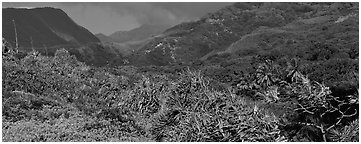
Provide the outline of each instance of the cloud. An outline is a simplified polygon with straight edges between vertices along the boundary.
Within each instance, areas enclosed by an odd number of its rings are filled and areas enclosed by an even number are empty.
[[[103,3],[92,2],[64,3],[51,3],[47,2],[41,3],[37,2],[17,3],[7,3],[3,2],[3,7],[42,7],[46,6],[55,7],[62,9],[77,23],[85,27],[94,33],[99,33],[110,34],[116,31],[123,30],[130,30],[144,24],[163,25],[175,25],[186,21],[195,20],[209,12],[213,12],[221,8],[232,4],[230,3],[199,3],[171,2],[167,3],[155,2],[150,3],[144,2],[131,3],[129,2],[121,2],[117,3],[109,2],[101,2]]]

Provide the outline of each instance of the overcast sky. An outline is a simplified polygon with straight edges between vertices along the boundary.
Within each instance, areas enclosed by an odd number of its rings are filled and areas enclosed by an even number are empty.
[[[93,34],[102,33],[108,35],[116,31],[123,30],[129,30],[138,27],[143,24],[161,24],[174,25],[186,21],[194,20],[210,12],[213,12],[228,5],[233,3],[208,2],[210,3],[192,3],[188,2],[178,3],[148,3],[144,2],[130,3],[121,2],[117,3],[112,3],[108,2],[102,3],[87,2],[79,3],[61,3],[45,2],[41,3],[29,2],[25,3],[19,2],[3,2],[3,7],[42,7],[47,6],[59,8],[65,11],[75,22],[91,31]]]

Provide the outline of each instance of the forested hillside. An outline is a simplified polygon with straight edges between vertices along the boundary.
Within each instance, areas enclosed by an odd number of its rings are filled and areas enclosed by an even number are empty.
[[[145,46],[131,57],[128,57],[132,64],[139,65],[165,65],[192,62],[198,60],[206,60],[213,56],[230,53],[236,54],[236,58],[263,53],[273,53],[287,51],[283,56],[295,56],[297,52],[303,54],[313,43],[331,44],[339,50],[335,53],[342,52],[352,55],[358,46],[358,3],[235,3],[214,13],[210,13],[197,21],[179,24],[167,30],[160,36],[156,38]],[[230,58],[225,59],[230,61]]]

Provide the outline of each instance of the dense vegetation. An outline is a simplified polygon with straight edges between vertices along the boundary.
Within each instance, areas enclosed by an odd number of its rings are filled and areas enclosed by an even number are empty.
[[[338,141],[342,142],[359,141],[358,109],[359,105],[357,90],[344,90],[351,93],[346,95],[335,93],[321,81],[319,77],[309,78],[304,71],[315,73],[331,66],[336,66],[329,63],[322,63],[321,69],[311,70],[312,66],[306,70],[297,65],[303,61],[294,58],[274,60],[267,55],[253,57],[249,59],[248,73],[229,68],[226,64],[221,65],[223,70],[233,70],[226,73],[210,74],[211,66],[198,68],[196,63],[190,66],[138,67],[127,66],[113,67],[93,67],[80,62],[72,55],[64,49],[57,50],[54,57],[44,56],[34,50],[23,56],[3,42],[2,69],[2,135],[3,141],[193,141],[259,141],[263,142],[278,141]],[[358,89],[358,66],[352,71],[347,71],[355,77],[349,78],[347,82],[340,82],[339,85],[348,84]],[[353,60],[334,59],[335,62],[342,63],[346,68],[353,65]],[[340,79],[339,75],[331,73],[324,78],[334,82]],[[335,73],[344,73],[342,67],[338,66],[333,68]],[[221,68],[213,67],[216,70]]]

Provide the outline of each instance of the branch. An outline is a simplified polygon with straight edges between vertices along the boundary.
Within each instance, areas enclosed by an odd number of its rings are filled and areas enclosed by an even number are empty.
[[[305,110],[303,111],[311,114],[313,114],[315,113],[308,110],[300,104],[297,104],[302,108],[296,108],[295,111],[300,110]],[[310,108],[312,107],[307,107]]]

